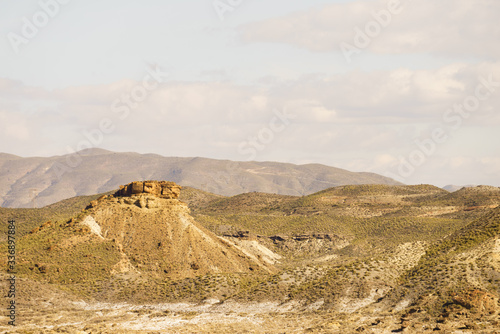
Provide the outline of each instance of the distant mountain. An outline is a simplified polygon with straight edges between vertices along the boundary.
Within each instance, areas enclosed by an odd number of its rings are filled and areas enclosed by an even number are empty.
[[[334,186],[353,184],[381,184],[396,185],[400,183],[392,179],[373,173],[354,172],[318,164],[298,165],[274,162],[237,162],[196,157],[197,158],[166,157],[154,154],[117,153],[99,149],[82,150],[76,154],[50,157],[36,157],[24,158],[13,155],[0,153],[0,203],[2,207],[42,207],[70,197],[107,192],[129,182],[139,180],[169,180],[185,186],[190,186],[217,194],[229,196],[254,191],[290,195],[307,195]]]
[[[448,185],[442,188],[442,189],[446,190],[450,192],[454,192],[459,190],[465,187],[466,188],[470,187],[474,187],[476,185],[467,185],[463,186],[453,185]]]

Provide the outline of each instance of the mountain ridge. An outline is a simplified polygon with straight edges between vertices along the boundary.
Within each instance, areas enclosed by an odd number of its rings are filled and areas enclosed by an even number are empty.
[[[181,185],[195,187],[216,194],[230,196],[247,192],[255,191],[288,195],[307,195],[330,187],[349,184],[401,184],[394,180],[377,174],[364,172],[352,172],[342,169],[319,164],[296,165],[292,163],[220,160],[200,157],[166,157],[156,154],[143,154],[132,152],[121,153],[98,149],[78,151],[78,163],[72,168],[68,168],[68,159],[75,156],[69,155],[46,157],[30,157],[26,158],[0,154],[0,203],[2,207],[20,208],[25,207],[39,207],[51,204],[67,198],[106,192],[133,181],[140,180],[171,180]],[[65,173],[58,175],[63,165]]]

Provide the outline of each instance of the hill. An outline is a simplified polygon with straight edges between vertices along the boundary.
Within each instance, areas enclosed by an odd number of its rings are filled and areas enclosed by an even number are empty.
[[[408,312],[402,316],[404,327],[409,327],[422,322],[429,314],[441,319],[435,328],[450,329],[447,323],[460,322],[464,324],[463,329],[478,330],[482,327],[478,324],[491,321],[496,324],[500,310],[499,301],[500,289],[500,208],[496,207],[476,220],[427,249],[415,266],[401,276],[402,283],[389,293],[386,302],[392,302],[393,307],[403,300],[413,307],[413,312]]]
[[[115,192],[97,196],[71,199],[40,209],[7,209],[10,215],[29,218],[29,214],[49,220],[41,224],[25,221],[25,228],[33,227],[18,239],[19,259],[19,304],[28,329],[46,333],[87,331],[124,333],[128,332],[145,333],[153,331],[238,333],[257,332],[281,333],[285,327],[293,331],[318,333],[393,332],[426,333],[435,331],[496,333],[500,311],[500,247],[500,199],[497,188],[482,186],[451,193],[430,185],[399,186],[379,185],[354,185],[333,187],[305,196],[293,196],[253,192],[224,197],[194,188],[180,189],[173,183],[148,181],[126,186]],[[0,264],[5,268],[5,241],[0,241]],[[2,269],[0,276],[5,277],[9,273]],[[0,287],[7,288],[4,279]]]
[[[447,185],[442,188],[450,192],[454,192],[461,189],[465,187],[473,187],[476,185],[457,186],[459,185]]]
[[[43,158],[24,158],[0,153],[0,206],[16,208],[23,207],[42,207],[72,197],[106,192],[115,189],[120,185],[139,180],[171,180],[181,185],[193,187],[217,194],[231,196],[252,191],[300,196],[313,193],[329,187],[348,184],[399,184],[396,181],[373,173],[358,173],[318,164],[298,165],[273,162],[238,162],[200,158],[165,157],[153,154],[118,153],[97,149],[80,151],[75,155],[68,155]]]
[[[258,258],[244,248],[218,237],[200,225],[190,216],[188,207],[177,199],[181,188],[172,182],[147,181],[130,183],[112,195],[104,195],[94,200],[80,212],[68,220],[45,222],[22,236],[17,244],[19,248],[17,274],[41,282],[64,286],[75,293],[93,293],[107,299],[118,299],[127,294],[123,291],[133,282],[159,287],[157,283],[172,279],[176,280],[203,275],[231,273],[273,273],[275,269],[271,262],[262,257]],[[120,281],[125,286],[108,289],[110,293],[100,293],[103,286],[115,285]],[[147,290],[141,298],[153,298],[153,290]],[[54,211],[60,211],[65,205],[58,204],[51,206]],[[6,261],[0,260],[1,266],[5,269]],[[166,292],[156,297],[165,299]],[[99,289],[92,291],[98,281]],[[77,207],[78,203],[74,201],[70,205]]]
[[[40,208],[23,208],[21,209],[5,208],[0,207],[0,221],[5,222],[11,219],[19,221],[17,232],[20,237],[26,234],[34,228],[43,224],[49,221],[67,221],[78,214],[92,201],[100,197],[105,194],[99,194],[95,195],[74,197]],[[0,224],[0,240],[5,241],[7,234],[7,226],[4,224]]]

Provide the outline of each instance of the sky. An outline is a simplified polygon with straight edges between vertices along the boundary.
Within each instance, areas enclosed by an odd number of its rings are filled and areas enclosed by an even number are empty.
[[[0,1],[0,151],[25,157],[62,155],[88,148],[101,148],[119,152],[155,153],[166,156],[203,157],[241,161],[278,161],[299,164],[318,163],[350,170],[378,173],[408,184],[460,185],[481,184],[500,186],[500,26],[498,19],[500,4],[499,0],[301,0],[153,0],[135,1],[58,0]]]

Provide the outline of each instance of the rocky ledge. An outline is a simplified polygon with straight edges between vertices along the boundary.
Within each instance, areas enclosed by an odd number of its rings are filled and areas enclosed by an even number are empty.
[[[177,199],[180,194],[181,186],[180,186],[173,182],[165,181],[137,181],[128,184],[124,186],[120,186],[120,189],[115,193],[115,197],[126,197],[141,194],[150,194],[160,198],[169,199]]]

